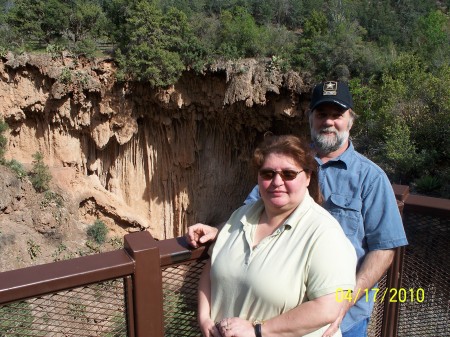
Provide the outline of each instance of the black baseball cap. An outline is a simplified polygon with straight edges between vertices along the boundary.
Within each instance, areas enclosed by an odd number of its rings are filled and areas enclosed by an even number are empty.
[[[317,85],[314,87],[310,104],[310,109],[313,110],[318,106],[323,103],[333,103],[338,105],[346,110],[353,108],[353,100],[348,86],[345,82],[337,81],[327,81]]]

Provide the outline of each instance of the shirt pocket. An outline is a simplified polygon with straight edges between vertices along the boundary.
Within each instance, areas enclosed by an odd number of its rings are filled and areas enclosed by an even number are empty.
[[[355,198],[352,196],[333,193],[330,197],[327,210],[332,214],[340,224],[344,231],[347,237],[353,236],[357,232],[359,224],[361,223],[361,213],[362,203],[361,199]]]

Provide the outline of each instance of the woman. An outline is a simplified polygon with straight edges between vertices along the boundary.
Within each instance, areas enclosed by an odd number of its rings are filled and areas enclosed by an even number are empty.
[[[211,258],[201,276],[198,298],[199,302],[198,320],[204,337],[222,337],[321,336],[328,324],[335,321],[341,307],[341,294],[353,289],[355,283],[356,253],[335,219],[317,204],[321,202],[315,160],[307,145],[294,136],[273,136],[268,138],[255,150],[253,162],[258,171],[258,181],[261,199],[251,204],[243,206],[233,213],[220,232],[212,250]]]

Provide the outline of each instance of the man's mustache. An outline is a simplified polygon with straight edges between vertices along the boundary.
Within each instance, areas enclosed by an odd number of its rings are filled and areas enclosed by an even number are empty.
[[[320,131],[318,132],[323,133],[327,133],[332,132],[330,133],[338,134],[337,128],[336,130],[334,127],[329,127],[325,128],[320,129]]]

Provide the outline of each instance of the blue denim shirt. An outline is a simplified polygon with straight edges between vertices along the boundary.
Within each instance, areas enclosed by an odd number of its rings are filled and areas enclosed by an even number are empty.
[[[408,244],[392,186],[383,170],[370,160],[355,151],[353,144],[350,142],[349,146],[345,152],[338,157],[324,163],[317,157],[316,158],[319,168],[319,182],[321,191],[324,197],[323,207],[329,211],[338,221],[355,248],[358,260],[357,269],[361,264],[365,256],[369,251],[385,249],[390,249]],[[362,319],[370,317],[373,307],[374,294],[372,291],[360,299],[347,313],[341,325],[341,331],[346,332]],[[248,203],[260,198],[258,187],[257,185],[248,196],[244,203]]]

